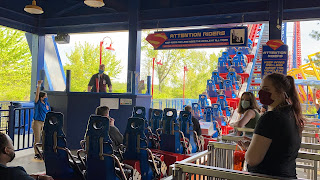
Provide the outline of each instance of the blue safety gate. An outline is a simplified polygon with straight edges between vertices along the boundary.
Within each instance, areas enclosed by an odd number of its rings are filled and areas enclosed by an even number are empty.
[[[27,149],[33,147],[33,132],[31,127],[32,125],[33,116],[34,112],[34,103],[32,102],[15,102],[1,101],[0,104],[0,131],[9,135],[13,141],[14,147],[16,151],[19,150]]]
[[[184,110],[184,105],[190,105],[191,107],[192,103],[197,103],[198,101],[198,99],[184,99],[184,104],[183,103],[183,99],[181,98],[177,98],[175,99],[153,99],[151,104],[151,108],[153,109],[157,109],[172,108],[178,110],[176,111],[180,111]]]

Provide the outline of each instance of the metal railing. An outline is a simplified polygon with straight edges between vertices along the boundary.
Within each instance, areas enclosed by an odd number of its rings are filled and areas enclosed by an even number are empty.
[[[233,170],[233,154],[236,149],[236,144],[227,143],[219,142],[210,142],[208,146],[208,150],[186,159],[183,161],[177,162],[171,167],[173,171],[173,179],[213,179],[221,178],[224,179],[280,179],[277,177],[267,176],[259,174],[252,173]],[[298,158],[304,161],[308,161],[313,163],[305,164],[297,164],[297,168],[301,168],[307,171],[313,172],[307,177],[313,179],[317,179],[317,171],[318,167],[317,165],[320,160],[320,154],[314,153],[299,151]],[[306,148],[319,149],[320,147],[317,145],[306,144],[302,144],[302,148]],[[224,140],[232,141],[237,139],[228,138]],[[194,162],[200,161],[204,159],[203,163],[196,163]]]
[[[252,173],[240,171],[233,170],[233,152],[236,148],[235,145],[231,145],[223,143],[213,143],[215,144],[210,143],[207,150],[184,160],[176,163],[171,167],[173,171],[173,179],[177,180],[194,179],[212,180],[215,179],[224,179],[245,180],[250,179],[254,180],[258,179],[263,180],[278,179],[280,178],[270,176]],[[201,163],[194,163],[196,162],[203,162]]]
[[[1,101],[0,104],[0,132],[8,134],[6,133],[8,133],[8,129],[9,115],[9,110],[10,102],[6,101]]]
[[[306,174],[307,179],[317,179],[317,169],[319,165],[319,157],[312,155],[318,155],[318,153],[320,149],[320,144],[308,143],[302,142],[304,143],[301,143],[300,149],[297,161],[297,168],[302,168]],[[229,143],[236,142],[243,138],[242,136],[225,135],[221,137],[221,140],[226,143]],[[311,128],[306,128],[311,131],[315,130],[317,129]],[[304,133],[304,136],[308,136],[310,134],[308,133]],[[313,159],[308,159],[309,155],[311,155]]]
[[[34,107],[18,107],[12,102],[11,102],[4,101],[0,102],[1,107],[0,112],[0,131],[9,135],[13,142],[14,148],[16,151],[26,149],[33,147],[33,131],[31,127],[32,125],[33,116],[34,112]]]
[[[153,99],[151,103],[151,108],[154,109],[175,108],[174,109],[178,110],[176,111],[180,111],[184,110],[184,105],[190,105],[193,103],[197,103],[198,101],[198,99],[184,99],[184,104],[183,103],[183,99],[181,98],[178,98],[174,99]]]

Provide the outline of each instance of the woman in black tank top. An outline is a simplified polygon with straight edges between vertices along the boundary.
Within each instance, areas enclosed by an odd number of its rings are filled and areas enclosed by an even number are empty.
[[[243,146],[243,148],[246,148],[249,142],[251,142],[247,150],[245,157],[248,164],[248,171],[258,173],[281,177],[292,178],[296,178],[296,165],[295,160],[298,154],[301,142],[301,136],[305,120],[302,115],[301,108],[293,77],[275,73],[268,75],[263,79],[259,93],[259,99],[262,104],[268,105],[268,112],[261,116],[255,129],[252,141],[239,141],[239,145]]]

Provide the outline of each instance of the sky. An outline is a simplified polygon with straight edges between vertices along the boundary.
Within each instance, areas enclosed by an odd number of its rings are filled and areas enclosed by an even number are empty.
[[[112,52],[115,53],[117,58],[121,60],[121,64],[123,67],[122,71],[115,81],[122,82],[126,82],[128,51],[128,31],[121,32],[106,32],[96,33],[74,34],[70,34],[70,44],[58,44],[59,53],[63,64],[67,63],[68,61],[66,54],[70,54],[74,48],[76,43],[80,43],[89,42],[90,44],[94,44],[98,46],[100,42],[103,38],[107,36],[112,39],[112,45],[116,51]],[[320,21],[301,21],[301,50],[302,60],[307,58],[307,55],[320,51],[320,41],[317,41],[309,36],[312,30],[320,30]],[[289,51],[293,50],[292,49],[293,27],[293,22],[289,22],[287,25],[287,43],[289,47]],[[205,50],[209,55],[213,52],[218,53],[222,48],[208,48],[204,49],[197,49],[200,50]],[[104,41],[106,45],[110,45],[111,40],[107,37]],[[97,58],[97,71],[98,69],[99,61]],[[141,60],[145,58],[142,53]],[[225,25],[228,27],[231,25]],[[204,28],[203,26],[198,28]],[[163,29],[164,31],[167,29]],[[223,25],[220,26],[223,27]]]

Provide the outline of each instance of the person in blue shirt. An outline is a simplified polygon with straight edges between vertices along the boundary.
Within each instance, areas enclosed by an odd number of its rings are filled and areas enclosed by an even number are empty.
[[[52,176],[31,174],[32,175],[27,174],[27,173],[23,167],[19,166],[11,167],[6,164],[10,162],[15,158],[15,153],[13,143],[11,139],[8,135],[1,132],[0,133],[0,179],[3,180],[53,180]]]
[[[45,117],[47,112],[51,111],[50,104],[49,106],[47,95],[45,92],[40,91],[40,87],[43,81],[41,80],[40,79],[37,83],[37,88],[35,98],[34,115],[33,119],[34,119],[32,123],[32,127],[34,135],[34,150],[35,154],[34,158],[37,159],[41,159],[41,157],[37,151],[36,147],[35,149],[35,144],[40,142],[42,129],[43,129]]]

